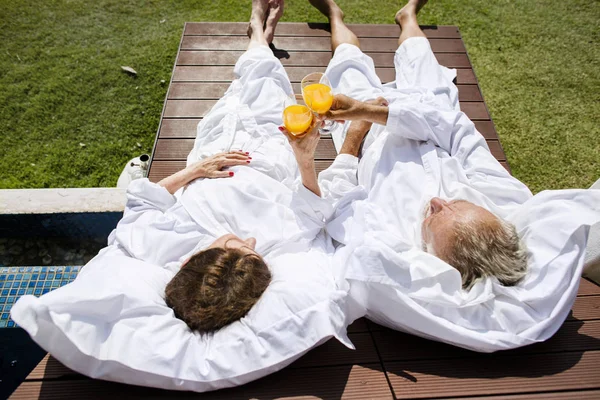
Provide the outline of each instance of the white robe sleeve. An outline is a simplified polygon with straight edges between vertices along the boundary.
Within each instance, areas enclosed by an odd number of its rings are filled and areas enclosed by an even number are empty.
[[[320,229],[324,227],[326,222],[331,216],[333,209],[331,203],[327,200],[318,196],[304,186],[300,180],[298,180],[295,185],[294,191],[295,195],[295,200],[292,206],[296,213],[300,216],[303,221],[305,226],[309,228],[316,228]]]
[[[347,233],[354,213],[353,206],[354,201],[363,200],[368,196],[363,186],[358,184],[358,166],[359,160],[357,157],[347,154],[339,154],[330,167],[323,171],[319,175],[319,184],[324,199],[328,200],[334,207],[333,215],[327,229],[332,238],[341,243],[347,243]]]
[[[485,139],[476,129],[474,124],[463,112],[449,109],[441,109],[433,105],[421,102],[411,103],[392,103],[389,108],[388,121],[386,127],[391,134],[419,141],[430,141],[436,146],[446,152],[459,163],[470,181],[472,187],[490,198],[498,205],[513,203],[521,204],[528,200],[532,195],[527,186],[511,175],[495,158],[491,153]]]
[[[151,182],[147,178],[133,180],[127,188],[127,201],[123,217],[109,238],[109,245],[116,244],[123,248],[131,256],[137,259],[157,265],[163,266],[170,262],[177,261],[195,247],[198,242],[200,236],[197,229],[191,221],[182,221],[174,214],[167,211],[177,204],[177,199],[163,187]]]

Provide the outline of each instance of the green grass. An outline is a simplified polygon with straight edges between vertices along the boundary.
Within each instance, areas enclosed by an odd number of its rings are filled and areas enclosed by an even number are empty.
[[[0,188],[113,186],[125,162],[132,157],[151,150],[184,21],[247,21],[250,0],[195,1],[67,0],[3,1],[0,17]],[[597,119],[600,115],[600,2],[593,0],[560,1],[556,0],[432,0],[422,11],[420,23],[459,25],[514,174],[537,192],[544,189],[587,187],[600,176],[600,132]],[[391,23],[400,3],[395,1],[339,0],[349,23]],[[304,1],[288,1],[283,21],[324,21],[323,17]],[[130,77],[119,69],[123,64],[137,69],[138,77]]]

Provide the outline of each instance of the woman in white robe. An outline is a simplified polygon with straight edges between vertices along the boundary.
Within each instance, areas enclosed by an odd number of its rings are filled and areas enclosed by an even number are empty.
[[[330,242],[321,231],[331,212],[330,203],[321,198],[314,166],[314,154],[319,138],[316,119],[304,138],[289,141],[280,130],[284,101],[293,91],[285,70],[268,46],[276,20],[272,9],[266,32],[262,32],[267,2],[254,2],[250,25],[251,35],[248,49],[240,58],[234,68],[236,78],[223,96],[198,126],[195,144],[188,158],[188,167],[156,184],[144,179],[135,180],[128,186],[126,212],[109,239],[109,244],[116,244],[131,256],[178,272],[191,257],[208,248],[236,249],[245,254],[259,256],[269,265],[274,264],[276,257],[293,254],[303,255],[310,252],[312,263],[316,257],[327,271],[330,251]],[[283,3],[274,2],[282,11]]]

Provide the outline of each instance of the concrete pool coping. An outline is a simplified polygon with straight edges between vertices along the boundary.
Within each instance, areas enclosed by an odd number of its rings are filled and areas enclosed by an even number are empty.
[[[38,214],[96,212],[123,212],[126,201],[126,189],[104,187],[106,188],[63,188],[41,189],[6,189],[0,190],[0,214]]]

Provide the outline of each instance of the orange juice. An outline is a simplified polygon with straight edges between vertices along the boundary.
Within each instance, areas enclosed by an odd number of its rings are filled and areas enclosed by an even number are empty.
[[[292,105],[285,108],[283,114],[283,121],[285,126],[289,132],[296,136],[300,136],[306,132],[310,125],[313,119],[313,115],[309,108],[303,105]]]
[[[316,83],[314,84],[310,84],[303,88],[303,96],[306,103],[313,111],[319,114],[323,114],[327,112],[331,107],[333,100],[333,95],[330,87],[324,84],[320,83]]]

